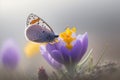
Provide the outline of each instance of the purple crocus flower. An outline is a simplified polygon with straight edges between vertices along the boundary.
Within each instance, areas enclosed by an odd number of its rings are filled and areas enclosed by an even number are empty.
[[[16,68],[17,65],[19,61],[19,52],[18,47],[14,40],[10,39],[6,41],[5,41],[3,45],[1,50],[2,58],[2,62],[5,67],[12,69]]]
[[[42,51],[47,50],[47,54],[49,54],[52,58],[61,64],[65,65],[65,66],[67,65],[68,66],[77,64],[81,59],[86,52],[88,45],[88,37],[87,32],[82,35],[80,35],[76,36],[75,33],[76,30],[75,29],[77,28],[69,29],[70,28],[66,29],[66,31],[60,34],[60,36],[58,40],[58,42],[52,43],[54,44],[48,43],[45,48],[46,49],[42,49],[44,50]],[[42,52],[42,54],[46,54],[45,52]]]

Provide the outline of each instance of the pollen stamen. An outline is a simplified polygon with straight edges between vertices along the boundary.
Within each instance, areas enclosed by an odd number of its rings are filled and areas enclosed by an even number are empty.
[[[66,44],[66,46],[68,49],[72,49],[72,47],[73,47],[71,43],[73,42],[71,41],[73,41],[77,38],[75,38],[71,35],[76,32],[76,28],[75,27],[71,28],[73,29],[67,28],[64,32],[60,33],[60,39],[61,37]]]

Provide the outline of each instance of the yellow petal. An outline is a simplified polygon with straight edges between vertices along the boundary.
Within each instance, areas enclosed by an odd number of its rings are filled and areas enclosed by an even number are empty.
[[[40,53],[40,44],[31,42],[28,42],[24,48],[24,51],[27,57],[31,57],[38,53]]]

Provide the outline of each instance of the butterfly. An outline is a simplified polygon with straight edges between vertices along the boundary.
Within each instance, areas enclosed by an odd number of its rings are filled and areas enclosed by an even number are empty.
[[[41,43],[48,42],[53,42],[57,37],[58,39],[59,35],[55,35],[54,31],[52,29],[43,19],[32,13],[28,16],[26,24],[25,35],[27,39],[33,42]]]

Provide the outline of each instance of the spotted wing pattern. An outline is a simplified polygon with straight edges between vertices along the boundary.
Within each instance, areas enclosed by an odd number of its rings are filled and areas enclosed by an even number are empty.
[[[48,29],[48,30],[53,32],[52,28],[41,18],[36,15],[32,13],[28,16],[26,24],[27,27],[29,27],[33,25],[37,25],[36,24],[40,25],[40,26],[45,28]]]

